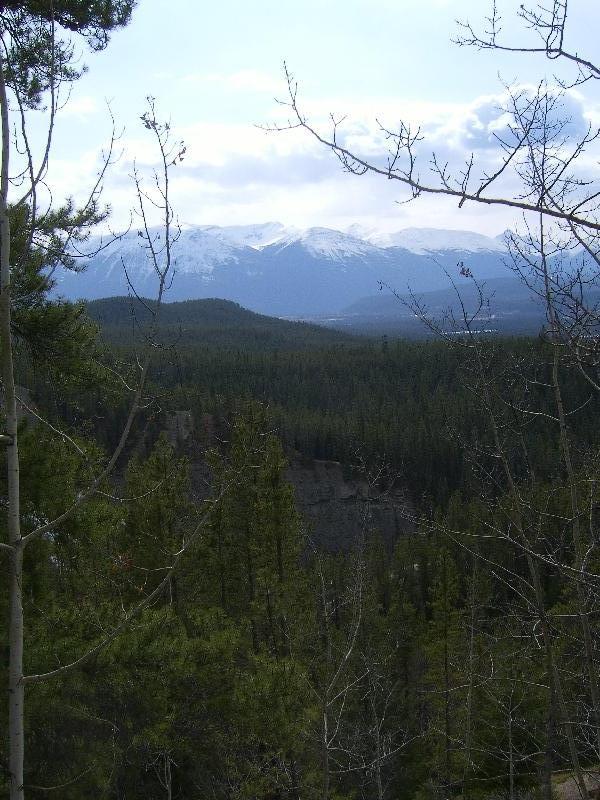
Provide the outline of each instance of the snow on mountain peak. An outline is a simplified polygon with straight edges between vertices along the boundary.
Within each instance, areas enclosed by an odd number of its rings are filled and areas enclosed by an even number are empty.
[[[217,226],[213,225],[185,225],[172,249],[175,270],[180,274],[202,274],[204,280],[211,280],[215,269],[222,265],[246,262],[252,250],[257,255],[268,247],[279,251],[294,245],[300,246],[310,257],[341,263],[348,259],[368,260],[372,256],[383,255],[391,248],[400,248],[421,255],[437,252],[460,251],[470,253],[487,252],[506,253],[506,245],[500,236],[495,239],[474,232],[425,228],[409,228],[392,233],[385,233],[354,224],[344,232],[326,227],[297,228],[276,222],[267,222],[254,225]],[[107,270],[121,272],[123,262],[134,265],[139,274],[153,274],[154,268],[148,259],[137,231],[133,230],[102,251],[101,258]],[[162,231],[158,228],[153,232],[159,244]],[[94,244],[92,240],[89,248],[93,252]]]
[[[377,228],[363,225],[359,223],[355,223],[345,228],[345,233],[356,238],[366,241],[371,241],[372,238],[382,234]]]
[[[204,230],[236,247],[251,247],[258,250],[280,241],[290,234],[290,229],[278,222],[268,222],[254,225],[236,225],[223,227],[213,226],[206,226]]]
[[[480,252],[502,252],[506,250],[504,243],[494,238],[470,231],[448,230],[429,228],[407,228],[393,233],[372,233],[368,238],[372,243],[384,248],[399,247],[420,255],[432,252],[449,251]]]
[[[377,247],[363,239],[337,230],[321,227],[314,227],[303,230],[291,230],[288,236],[280,243],[285,247],[294,244],[300,244],[312,257],[324,257],[335,260],[340,260],[351,257],[363,257],[373,253]]]
[[[387,235],[354,226],[346,232],[323,227],[300,229],[274,222],[260,224],[227,226],[185,225],[172,248],[174,281],[169,290],[169,300],[184,300],[203,297],[223,297],[263,313],[280,314],[328,313],[341,309],[362,298],[376,293],[379,280],[400,289],[409,286],[417,292],[444,288],[447,274],[433,265],[427,255],[436,251],[436,260],[447,269],[456,270],[457,261],[465,261],[480,280],[506,276],[505,249],[501,243],[475,233],[424,229],[410,229]],[[57,293],[69,298],[97,298],[126,294],[132,285],[140,295],[152,297],[156,292],[157,275],[148,251],[148,243],[136,228],[111,243],[90,240],[86,246],[91,255],[83,272],[75,274],[65,270],[57,271]],[[150,232],[156,243],[160,263],[164,263],[164,230],[157,228]]]

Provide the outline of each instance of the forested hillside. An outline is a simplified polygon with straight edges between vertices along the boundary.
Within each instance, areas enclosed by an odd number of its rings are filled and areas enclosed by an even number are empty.
[[[254,313],[230,301],[214,299],[164,303],[161,308],[160,330],[162,343],[184,348],[191,344],[259,350],[302,349],[341,342],[350,341],[352,337],[325,328],[303,323],[293,323]],[[89,317],[100,325],[105,339],[115,343],[126,341],[142,331],[147,326],[157,302],[146,298],[115,297],[86,303],[86,310]]]
[[[135,447],[123,457],[118,475],[60,536],[40,542],[39,567],[26,602],[49,610],[35,619],[29,662],[33,671],[68,662],[96,641],[108,619],[119,619],[119,607],[153,593],[179,544],[201,527],[202,535],[144,614],[92,660],[44,689],[32,686],[30,751],[45,784],[65,782],[74,772],[81,775],[62,795],[75,800],[92,795],[161,798],[167,783],[174,796],[271,798],[338,797],[418,798],[438,790],[488,797],[512,787],[518,793],[552,785],[552,773],[570,765],[569,745],[557,723],[555,702],[545,683],[547,665],[535,639],[522,635],[535,598],[528,595],[527,554],[511,532],[515,512],[525,515],[561,663],[575,663],[580,657],[572,582],[559,563],[568,557],[569,496],[553,421],[552,348],[536,339],[476,341],[476,351],[462,343],[385,341],[308,345],[305,326],[288,326],[279,347],[255,346],[248,319],[236,308],[225,323],[217,303],[222,328],[206,343],[191,341],[161,348],[151,374],[153,400],[136,425]],[[285,475],[286,461],[333,458],[366,487],[357,535],[351,549],[320,549]],[[56,427],[75,437],[88,458],[97,458],[80,425],[110,449],[125,416],[117,380],[82,391],[76,371],[60,392],[46,374],[25,368],[21,376]],[[60,502],[43,477],[60,474],[60,493],[76,494],[85,481],[77,454],[67,457],[38,423],[30,419],[22,435],[26,494],[48,518]],[[567,368],[560,386],[565,407],[572,412],[571,435],[587,442],[573,462],[577,491],[592,513],[597,502],[595,484],[585,496],[585,468],[599,442],[598,405],[577,370]],[[585,708],[590,701],[579,676],[565,674],[561,690],[577,718],[576,738],[583,763],[594,762]],[[408,516],[404,533],[391,542],[377,526],[376,506],[393,486],[409,494],[397,512]],[[105,316],[113,346],[97,353],[98,363],[128,364],[136,341],[127,344],[118,313]],[[520,489],[520,511],[504,484],[491,419],[502,427],[502,452]],[[173,434],[170,414],[191,411],[192,429]],[[493,380],[492,408],[481,407],[485,381]],[[258,318],[256,334],[268,323]]]
[[[225,420],[248,400],[262,402],[286,447],[310,458],[339,460],[350,467],[362,461],[383,461],[411,491],[414,498],[423,497],[423,509],[446,503],[451,493],[471,485],[465,454],[471,447],[489,443],[489,425],[481,413],[481,399],[475,392],[477,380],[468,341],[414,341],[344,336],[322,328],[261,317],[224,301],[196,301],[163,305],[160,339],[163,344],[152,369],[153,380],[167,392],[162,401],[168,409],[189,409],[197,420],[206,414]],[[539,414],[521,432],[534,457],[536,471],[550,476],[555,468],[547,457],[547,448],[553,446],[549,420],[553,399],[543,383],[549,378],[549,351],[537,338],[480,339],[487,366],[498,383],[496,392],[526,390],[529,403],[539,404]],[[108,339],[123,361],[127,361],[133,343],[143,341],[144,315],[138,315],[133,326],[129,300],[96,301],[88,306],[91,316],[101,324],[102,337]],[[580,408],[570,421],[575,435],[588,434],[595,438],[595,406],[590,400],[586,380],[573,369],[563,390],[570,407]]]

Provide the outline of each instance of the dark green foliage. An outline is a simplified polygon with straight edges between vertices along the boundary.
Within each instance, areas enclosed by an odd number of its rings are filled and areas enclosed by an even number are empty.
[[[6,83],[15,91],[23,107],[40,108],[44,92],[55,90],[60,83],[72,81],[80,76],[82,68],[77,61],[69,34],[76,34],[83,38],[91,49],[100,50],[106,47],[111,31],[128,23],[135,4],[135,0],[41,0],[4,0],[0,7],[0,23],[5,39],[6,53],[4,64]],[[61,34],[68,35],[61,39]]]
[[[489,418],[481,414],[481,386],[468,353],[436,343],[319,343],[319,331],[290,325],[268,340],[270,321],[249,317],[235,305],[211,303],[187,306],[187,323],[199,338],[206,331],[211,343],[180,347],[177,367],[165,348],[153,374],[155,400],[141,413],[137,437],[114,478],[60,530],[30,547],[27,575],[28,671],[44,670],[75,658],[98,641],[156,586],[190,537],[200,532],[151,606],[95,658],[57,680],[29,688],[29,783],[40,786],[68,784],[60,791],[67,800],[168,797],[228,800],[420,800],[456,796],[472,800],[536,790],[543,769],[569,767],[568,752],[540,643],[525,554],[513,545],[515,505],[493,454]],[[521,520],[534,552],[571,561],[569,502],[551,419],[522,420],[514,408],[553,410],[548,390],[548,349],[540,342],[513,339],[485,347],[486,366],[493,377],[492,409],[522,497]],[[285,448],[353,463],[357,444],[367,458],[385,455],[402,484],[410,488],[417,518],[414,533],[384,544],[364,509],[364,536],[350,552],[315,551],[285,476]],[[31,427],[22,436],[25,530],[72,502],[103,455],[96,440],[109,444],[120,428],[125,401],[111,386],[81,390],[75,360],[64,359],[64,397],[57,399],[46,376],[23,359],[23,379],[56,427],[67,425],[86,457],[50,430]],[[543,597],[583,760],[595,760],[586,718],[591,692],[585,679],[573,581],[549,559],[539,561]],[[598,440],[597,408],[574,369],[563,367],[565,405],[582,410],[569,421],[571,435],[586,444],[573,456],[578,481],[595,509],[594,448]],[[161,432],[163,409],[188,409],[211,427],[211,449],[179,454]],[[129,351],[123,345],[103,355],[116,368]]]
[[[354,337],[309,324],[285,321],[252,312],[231,301],[215,299],[167,303],[163,304],[160,312],[159,341],[165,345],[185,350],[191,345],[249,351],[300,350],[337,343],[354,341]],[[88,316],[101,326],[104,337],[113,344],[119,344],[131,338],[132,332],[140,339],[151,320],[155,302],[147,299],[140,301],[126,296],[86,302]]]
[[[490,580],[484,559],[514,565],[507,545],[482,542],[482,560],[441,534],[421,532],[398,541],[393,553],[371,534],[360,549],[347,554],[319,554],[307,548],[291,490],[281,476],[285,462],[279,442],[267,429],[265,411],[252,405],[233,424],[227,442],[211,455],[215,504],[204,533],[154,605],[98,657],[56,681],[31,687],[28,725],[31,762],[29,781],[38,785],[69,783],[61,795],[70,800],[96,797],[162,798],[168,779],[174,796],[257,799],[320,797],[324,765],[320,731],[324,702],[332,725],[329,742],[330,798],[390,798],[416,798],[460,791],[474,798],[507,788],[507,751],[513,748],[515,784],[526,789],[538,769],[548,701],[543,669],[508,586]],[[76,657],[118,622],[123,610],[151,591],[202,513],[189,494],[189,465],[161,436],[145,458],[133,457],[122,488],[114,487],[83,508],[58,535],[40,542],[28,553],[36,568],[28,570],[29,670],[41,670]],[[22,434],[25,514],[52,516],[81,486],[80,457],[38,429]],[[502,512],[500,507],[453,498],[443,523],[468,537]],[[547,573],[548,591],[562,597],[560,578]],[[564,762],[564,742],[556,740],[555,767]],[[569,688],[575,703],[582,687]],[[565,659],[571,645],[564,636]]]
[[[92,41],[105,44],[109,32],[115,28],[126,25],[129,21],[134,4],[133,0],[68,0],[56,0],[50,4],[45,0],[3,0],[2,11],[10,11],[48,22],[53,21],[68,30],[92,38]]]
[[[481,390],[469,349],[440,342],[389,341],[384,344],[355,339],[331,340],[332,332],[260,317],[223,301],[193,301],[164,306],[165,327],[171,332],[153,370],[154,382],[168,391],[174,405],[190,408],[198,419],[204,414],[225,418],[247,400],[257,400],[268,406],[270,419],[287,447],[311,458],[339,460],[347,464],[383,459],[412,493],[413,501],[425,511],[446,503],[455,490],[471,492],[485,471],[486,491],[492,492],[499,461],[490,457],[491,437],[487,419],[481,412]],[[520,479],[532,468],[540,478],[553,480],[557,462],[557,441],[552,420],[553,396],[549,387],[550,347],[535,339],[510,339],[480,344],[494,386],[493,399],[513,468]],[[581,409],[568,420],[576,437],[584,432],[581,458],[588,456],[599,439],[596,424],[597,400],[575,367],[565,367],[564,398],[567,409]],[[122,342],[138,329],[126,298],[90,304],[91,313],[112,339]],[[479,472],[473,472],[465,453],[476,454]],[[519,409],[543,412],[530,417],[518,413]],[[125,360],[130,350],[121,346],[118,351]]]

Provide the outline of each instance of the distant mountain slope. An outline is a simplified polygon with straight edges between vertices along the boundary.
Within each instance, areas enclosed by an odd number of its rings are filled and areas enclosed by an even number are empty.
[[[215,299],[203,299],[163,304],[161,308],[160,340],[166,343],[174,343],[181,347],[190,344],[259,351],[284,350],[293,351],[355,341],[353,337],[344,333],[307,323],[286,321],[254,313],[230,301]],[[138,301],[128,297],[115,297],[91,301],[86,304],[88,316],[99,324],[106,340],[125,345],[140,337],[140,329],[147,325],[151,318],[150,310],[155,304],[150,300]]]
[[[392,234],[377,234],[356,228],[343,232],[325,228],[287,228],[279,223],[266,223],[261,225],[221,227],[215,226],[197,226],[185,228],[173,249],[175,275],[169,294],[169,301],[216,297],[228,299],[259,312],[281,316],[295,316],[338,312],[363,297],[375,293],[381,281],[402,292],[409,286],[418,291],[440,289],[447,285],[447,272],[461,283],[460,265],[464,263],[480,280],[506,276],[505,250],[498,240],[467,232],[410,229]],[[128,278],[139,295],[153,297],[158,280],[137,231],[131,231],[90,258],[82,275],[63,271],[57,274],[57,293],[69,299],[92,299],[128,294]],[[100,244],[99,239],[89,242],[89,252],[94,252]]]
[[[415,298],[419,302],[427,317],[440,325],[443,330],[448,331],[464,328],[463,309],[469,315],[477,314],[472,327],[491,333],[506,334],[525,334],[538,333],[545,321],[543,303],[516,276],[486,280],[482,286],[485,301],[480,309],[480,296],[472,281],[459,286],[460,299],[453,287],[427,292],[414,292],[414,298],[409,294],[399,292],[397,297],[387,289],[374,296],[366,297],[350,305],[339,314],[332,317],[314,318],[313,321],[346,331],[371,335],[385,334],[418,338],[431,335],[431,331],[415,314],[413,307]]]
[[[501,313],[509,310],[532,310],[540,307],[540,300],[534,296],[531,290],[516,276],[489,279],[481,284],[482,295],[490,302],[486,307],[490,313]],[[428,309],[435,313],[439,313],[451,309],[456,313],[461,309],[461,300],[468,311],[474,310],[480,299],[479,292],[472,282],[460,286],[458,293],[452,286],[442,289],[426,292],[415,292],[415,298],[423,302]],[[350,315],[399,316],[413,313],[404,303],[412,305],[413,300],[410,294],[398,293],[399,297],[389,291],[384,291],[379,294],[363,298],[344,309],[342,313]]]

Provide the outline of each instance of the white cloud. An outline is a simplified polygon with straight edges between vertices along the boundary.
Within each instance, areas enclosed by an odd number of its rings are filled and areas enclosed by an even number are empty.
[[[246,69],[230,73],[195,73],[189,74],[182,79],[184,83],[200,86],[213,86],[233,92],[249,92],[275,94],[281,92],[283,84],[281,78],[258,70]]]
[[[74,117],[84,119],[97,114],[100,110],[100,106],[96,98],[88,95],[70,97],[65,105],[60,111],[60,116],[69,118]]]
[[[361,177],[345,174],[335,156],[302,129],[269,134],[249,123],[202,122],[173,128],[173,137],[184,140],[189,150],[184,163],[173,171],[171,186],[173,204],[183,222],[214,224],[250,223],[276,219],[288,224],[345,227],[355,222],[388,230],[411,226],[473,229],[492,236],[515,223],[514,211],[466,204],[460,211],[451,199],[424,196],[406,206],[397,204],[407,199],[407,190],[398,182],[371,175]],[[478,174],[491,169],[499,157],[494,133],[507,129],[503,109],[505,98],[501,94],[476,97],[469,103],[396,102],[391,99],[359,101],[349,104],[349,115],[339,134],[349,146],[385,165],[387,142],[377,127],[377,108],[383,123],[393,129],[399,118],[412,119],[421,125],[426,139],[418,145],[421,178],[433,180],[430,171],[431,151],[435,150],[456,176],[473,150],[476,154]],[[105,198],[114,207],[113,226],[127,225],[135,197],[130,177],[133,161],[147,174],[158,161],[152,137],[141,134],[129,135],[120,142],[126,154],[107,179]],[[50,181],[56,199],[70,193],[81,198],[92,181],[99,164],[98,153],[86,152],[75,163],[66,156],[52,163]],[[568,93],[565,111],[571,118],[574,133],[580,132],[591,114],[580,94]],[[317,127],[330,133],[327,111],[344,103],[338,99],[307,102],[306,111]],[[222,79],[232,92],[246,85],[262,86],[263,74],[236,73],[237,76],[208,76],[216,83]],[[592,153],[585,155],[587,169],[598,171]],[[280,107],[272,106],[273,118],[282,123]],[[516,184],[508,182],[497,190],[516,191]]]

